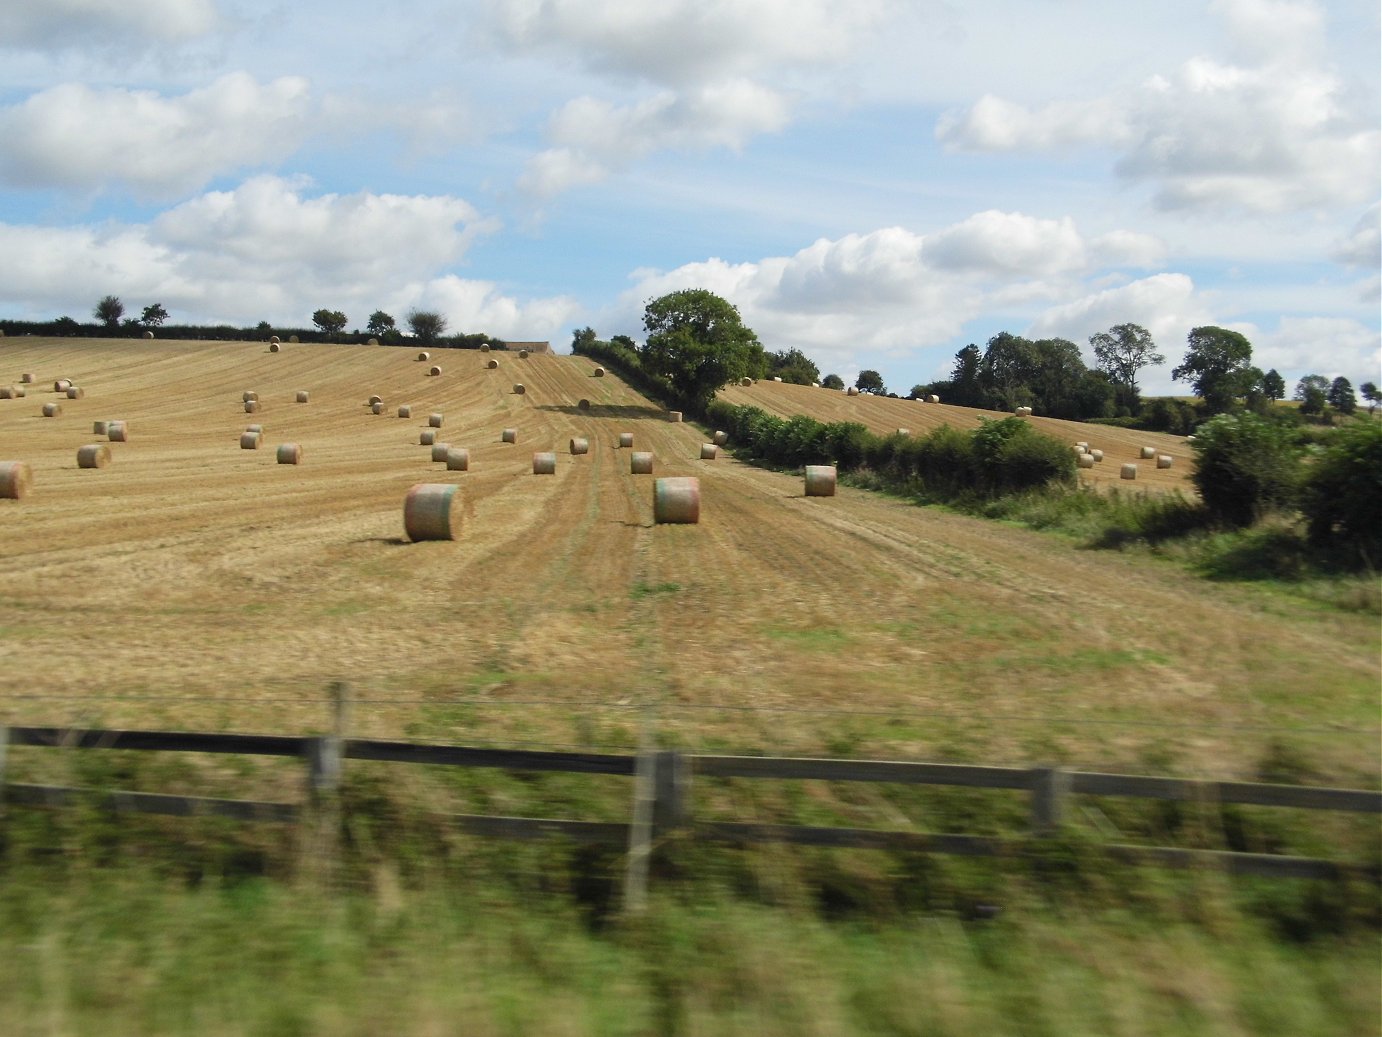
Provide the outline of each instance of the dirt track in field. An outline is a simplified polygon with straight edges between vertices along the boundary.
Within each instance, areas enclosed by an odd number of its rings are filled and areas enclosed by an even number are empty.
[[[687,745],[1020,762],[1059,757],[1083,765],[1248,776],[1271,738],[1291,739],[1331,781],[1376,782],[1377,754],[1376,722],[1380,640],[1375,618],[1317,609],[1252,588],[1206,584],[1167,564],[1078,548],[1055,538],[921,508],[845,487],[835,499],[804,498],[800,478],[697,455],[705,431],[675,423],[614,376],[597,379],[582,358],[498,353],[495,372],[478,351],[434,350],[440,378],[402,348],[196,343],[0,339],[0,384],[37,375],[26,399],[0,401],[0,460],[28,460],[35,474],[30,498],[0,502],[0,720],[25,723],[99,722],[294,732],[322,727],[326,683],[348,678],[361,698],[353,728],[365,735],[629,742],[655,706],[658,729]],[[656,475],[698,475],[704,500],[699,526],[653,526],[650,477],[630,475],[619,432],[656,454]],[[401,500],[413,483],[459,482],[465,528],[456,542],[406,543]],[[128,419],[131,435],[104,470],[79,470],[75,456],[97,419]],[[956,408],[876,399],[856,419],[881,430],[921,420]],[[471,450],[471,471],[448,473],[417,440],[433,410],[446,415],[440,439]],[[791,395],[828,391],[761,383],[730,397],[792,414]],[[38,416],[59,376],[88,390],[56,419]],[[264,447],[241,451],[238,433],[251,421],[266,426]],[[558,452],[556,476],[530,474],[535,450]],[[274,445],[302,443],[302,465],[276,465]],[[1119,430],[1099,430],[1114,465]],[[261,411],[244,413],[244,389],[259,393]],[[590,454],[570,456],[569,439],[588,437]],[[365,403],[376,392],[387,406],[377,417]],[[516,446],[499,442],[506,426],[520,430]]]

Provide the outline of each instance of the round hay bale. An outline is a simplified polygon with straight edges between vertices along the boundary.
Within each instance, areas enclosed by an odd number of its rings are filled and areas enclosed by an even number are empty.
[[[61,406],[56,403],[48,403],[43,405],[41,414],[45,417],[56,417],[62,415]]]
[[[401,419],[411,418],[411,405],[400,405],[397,410],[397,417]]]
[[[782,383],[783,379],[779,376],[774,376],[772,379],[773,382],[778,383]]]
[[[901,436],[911,436],[911,428],[906,428],[900,427],[896,429],[896,435]]]
[[[940,404],[940,396],[933,394],[927,397],[927,402],[934,404]]]
[[[525,394],[526,390],[525,386],[521,383],[515,383],[512,388],[512,392],[517,395],[521,395]]]
[[[87,444],[78,449],[77,460],[79,468],[102,468],[110,463],[111,455],[109,447],[106,443]]]
[[[1172,467],[1173,463],[1173,455],[1159,454],[1156,458],[1156,469],[1168,469]]]
[[[585,438],[573,438],[569,440],[569,451],[571,455],[583,455],[589,453],[589,441]]]
[[[721,430],[717,430],[713,433],[712,442],[718,446],[723,446],[727,444],[728,439],[728,435],[727,431]]]
[[[460,518],[459,513],[453,518],[453,502],[458,489],[457,484],[420,483],[413,486],[406,495],[404,505],[404,523],[406,535],[410,541],[441,540],[453,540],[459,532]]]
[[[65,394],[67,389],[71,387],[73,383],[68,379],[62,378],[55,381],[53,391],[59,394]]]
[[[437,430],[429,428],[420,432],[419,441],[419,445],[430,446],[435,444],[436,440]]]
[[[845,389],[847,396],[855,396],[859,395],[859,391],[857,387],[850,386]]]
[[[273,353],[279,353],[281,350],[281,345],[276,340],[270,343],[268,352]]]
[[[444,420],[444,415],[440,412],[434,412],[429,415],[428,424],[430,428],[441,428]]]
[[[1102,462],[1105,453],[1100,449],[1092,449],[1087,452],[1093,457],[1096,462]]]
[[[300,444],[292,443],[279,444],[276,450],[276,459],[278,464],[286,464],[295,465],[299,464],[302,458],[302,449]]]
[[[450,444],[443,442],[434,441],[431,450],[431,461],[441,463],[446,462],[448,453],[450,449]]]
[[[104,436],[108,436],[108,422],[104,420],[97,420],[93,422],[93,434]]]
[[[521,349],[518,354],[519,359],[527,359],[529,356],[529,352],[525,349]]]
[[[150,330],[145,330],[142,337],[146,340],[152,340],[154,337],[154,333]]]
[[[0,386],[0,399],[16,399],[25,398],[26,392],[21,385],[11,385],[9,386]]]
[[[1134,463],[1124,463],[1121,467],[1120,474],[1120,478],[1124,480],[1136,480],[1138,472],[1138,465]]]
[[[452,448],[447,452],[446,465],[448,470],[453,471],[468,471],[469,463],[469,451],[465,448]]]
[[[591,404],[589,399],[583,398],[578,401],[578,409],[585,410],[590,409]]]
[[[422,351],[417,354],[416,359],[419,362],[425,362],[430,360],[430,352]]]
[[[535,452],[533,456],[532,465],[534,475],[553,475],[556,471],[556,452]]]
[[[247,402],[258,401],[258,394],[254,391],[244,391],[242,394],[242,403]]]
[[[681,423],[683,420],[683,413],[680,411],[667,411],[667,420],[671,423]]]
[[[491,358],[486,363],[486,369],[492,370],[497,369],[499,365],[497,359]]]
[[[371,337],[368,341],[367,345],[374,346],[379,346],[381,341],[376,337]]]
[[[1095,463],[1095,459],[1092,454],[1083,452],[1077,456],[1077,466],[1082,469],[1094,468]]]
[[[32,472],[28,463],[21,461],[0,461],[0,498],[6,499],[21,500],[30,492],[32,481]]]
[[[483,353],[487,353],[490,352],[491,346],[487,343],[482,343],[479,350]]]
[[[1151,459],[1155,457],[1157,452],[1153,446],[1142,446],[1140,449],[1140,458],[1145,459]]]
[[[257,400],[249,400],[244,403],[243,406],[245,413],[256,413],[259,409],[259,404]]]
[[[837,469],[832,465],[807,465],[805,469],[805,496],[832,496],[836,495],[837,479]]]
[[[700,448],[700,460],[716,460],[718,452],[718,447],[712,443],[703,443]]]
[[[1077,453],[1089,452],[1089,444],[1083,440],[1072,445]]]
[[[108,421],[107,431],[108,439],[113,442],[128,442],[129,433],[128,430],[128,422],[124,420]]]
[[[289,337],[289,344],[299,344],[299,336],[295,334]]]
[[[430,367],[428,372],[429,376],[439,376],[442,374],[442,370],[440,366],[433,365],[435,366]]]
[[[22,374],[21,375],[20,383],[27,384],[32,384],[35,380],[35,374],[27,372]]]
[[[371,395],[367,401],[367,406],[373,406],[374,404],[383,402],[382,397],[378,395]]]
[[[518,430],[515,428],[504,428],[501,433],[501,442],[506,443],[517,443]]]
[[[748,377],[742,377],[739,381],[739,385],[742,387],[748,387],[753,384],[753,380]]]
[[[659,524],[698,524],[700,511],[700,500],[699,479],[692,477],[664,477],[656,480],[654,487],[654,521]]]
[[[300,390],[295,393],[295,402],[301,404],[308,404],[310,397],[310,391]]]
[[[257,433],[262,435],[264,432],[264,428],[262,424],[251,424],[246,426],[245,431]]]
[[[597,366],[593,372],[593,377],[599,378],[603,378],[605,375],[605,368]]]
[[[651,475],[653,471],[654,456],[652,452],[645,452],[635,451],[631,454],[630,471],[632,475]]]
[[[372,414],[377,415],[382,414],[384,410],[384,405],[381,400],[380,402],[371,403],[371,410]]]
[[[630,432],[619,433],[618,442],[618,448],[631,448],[634,443],[634,434]]]
[[[280,343],[280,338],[276,335],[271,335],[269,341],[271,345]]]
[[[258,449],[261,443],[262,433],[253,431],[244,431],[240,437],[240,448],[247,450],[254,450]]]

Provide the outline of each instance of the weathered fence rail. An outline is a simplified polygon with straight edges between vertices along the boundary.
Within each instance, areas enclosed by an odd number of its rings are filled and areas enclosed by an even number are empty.
[[[670,835],[733,845],[771,843],[1011,858],[1032,852],[1032,838],[1058,831],[1072,796],[1118,797],[1382,814],[1382,792],[1069,771],[1051,767],[1026,768],[862,760],[727,756],[650,750],[635,754],[518,750],[359,739],[127,730],[81,730],[50,727],[0,727],[0,804],[60,807],[92,799],[116,811],[182,816],[219,816],[247,821],[293,823],[315,816],[319,803],[338,792],[345,760],[630,777],[634,784],[629,822],[455,814],[438,816],[438,822],[479,837],[527,839],[552,837],[629,846],[626,897],[635,908],[643,901],[653,843]],[[1029,833],[1010,837],[857,828],[695,820],[691,794],[697,780],[712,778],[905,784],[1017,791],[1030,796]],[[237,754],[301,759],[307,766],[305,803],[266,802],[116,790],[99,790],[5,782],[6,747],[34,746],[64,749]],[[1317,858],[1112,843],[1103,847],[1112,858],[1169,867],[1219,867],[1231,873],[1303,878],[1327,878],[1349,873],[1376,875],[1355,864]]]

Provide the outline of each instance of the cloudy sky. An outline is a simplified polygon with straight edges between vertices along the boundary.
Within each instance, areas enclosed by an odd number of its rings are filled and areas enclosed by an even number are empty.
[[[1001,331],[1080,342],[1118,322],[1149,327],[1169,363],[1143,375],[1146,392],[1187,392],[1169,379],[1191,327],[1217,323],[1248,335],[1259,367],[1379,382],[1379,14],[1376,0],[1162,0],[1156,4],[1066,0],[436,0],[391,8],[371,0],[47,0],[0,5],[0,317],[88,319],[98,297],[119,294],[131,313],[160,301],[178,321],[308,325],[315,308],[342,309],[357,328],[376,310],[438,309],[456,330],[569,345],[575,327],[640,338],[643,303],[677,287],[707,287],[733,301],[769,349],[798,348],[847,380],[872,367],[898,392],[949,373],[955,350]]]

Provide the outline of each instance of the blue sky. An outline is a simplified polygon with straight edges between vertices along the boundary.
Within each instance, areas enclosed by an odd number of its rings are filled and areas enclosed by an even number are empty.
[[[676,287],[707,287],[732,300],[769,349],[797,348],[848,380],[873,367],[899,392],[948,373],[956,349],[1002,330],[1079,342],[1119,322],[1148,326],[1169,362],[1143,374],[1145,392],[1187,392],[1170,378],[1191,327],[1218,323],[1248,335],[1256,363],[1294,381],[1307,372],[1379,382],[1379,37],[1378,6],[1371,0],[1188,0],[1114,5],[1086,0],[660,0],[444,0],[397,10],[362,2],[227,0],[50,0],[0,11],[0,316],[86,318],[101,295],[119,294],[131,312],[160,301],[179,322],[307,324],[315,308],[342,309],[357,328],[375,311],[441,310],[455,330],[568,345],[575,327],[641,338],[642,303]]]

